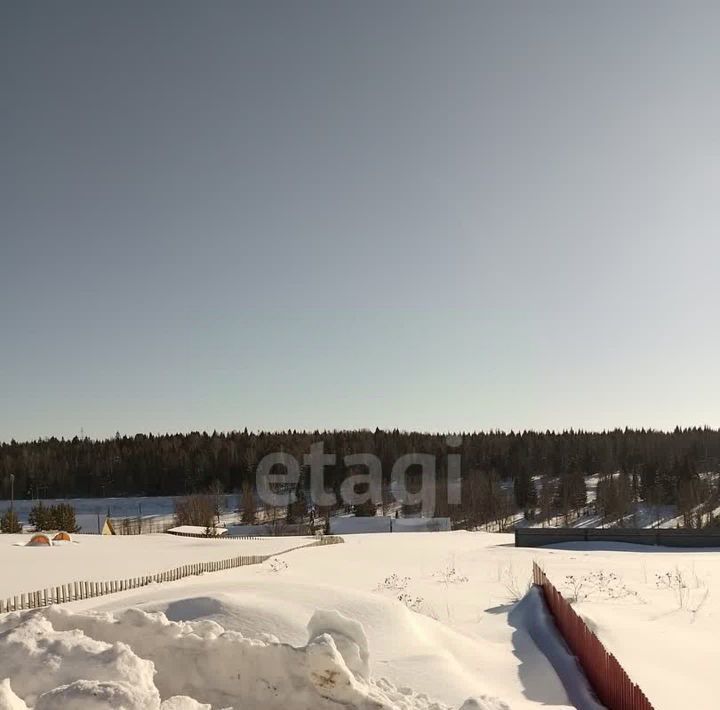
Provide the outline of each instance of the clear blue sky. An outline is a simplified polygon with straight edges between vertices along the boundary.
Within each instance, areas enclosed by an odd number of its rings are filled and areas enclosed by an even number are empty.
[[[716,2],[184,2],[2,1],[0,17],[0,439],[178,430],[385,427],[431,430],[700,425],[720,426],[720,5]]]

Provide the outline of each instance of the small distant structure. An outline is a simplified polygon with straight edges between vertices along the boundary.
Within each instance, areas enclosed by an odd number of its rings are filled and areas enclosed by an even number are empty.
[[[88,513],[76,514],[76,522],[80,528],[80,532],[84,534],[88,534],[115,535],[116,533],[112,522],[108,516],[102,514]]]
[[[104,520],[100,534],[103,535],[116,535],[116,533],[110,518],[106,517]]]
[[[27,545],[30,546],[51,546],[52,544],[50,538],[47,534],[43,533],[34,533]]]
[[[71,537],[68,532],[62,531],[58,531],[52,539],[53,542],[58,541],[72,542]]]

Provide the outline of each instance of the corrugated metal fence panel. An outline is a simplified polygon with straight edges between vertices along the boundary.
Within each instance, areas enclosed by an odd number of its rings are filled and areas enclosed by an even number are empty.
[[[545,601],[561,634],[571,650],[576,656],[599,700],[610,710],[653,710],[653,706],[639,687],[631,681],[628,675],[614,656],[608,652],[594,633],[576,613],[570,604],[551,583],[542,569],[534,562],[533,567],[533,583],[542,589]]]
[[[515,546],[520,547],[536,547],[567,542],[608,542],[685,547],[720,547],[720,530],[651,529],[591,528],[516,528],[515,533]]]

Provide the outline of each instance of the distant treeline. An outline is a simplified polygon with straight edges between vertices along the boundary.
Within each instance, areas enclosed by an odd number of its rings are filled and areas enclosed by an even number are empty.
[[[601,486],[601,493],[612,501],[629,496],[635,501],[678,504],[690,508],[715,496],[698,473],[720,470],[720,430],[705,428],[677,429],[672,432],[645,430],[514,432],[456,433],[462,440],[460,446],[449,447],[446,434],[370,430],[204,433],[120,436],[105,440],[53,438],[21,443],[13,441],[0,445],[0,492],[5,499],[10,495],[9,474],[15,474],[15,498],[103,497],[129,495],[183,495],[212,488],[235,493],[253,485],[256,465],[268,453],[283,451],[295,455],[301,464],[312,443],[323,441],[325,452],[337,454],[337,463],[324,472],[328,488],[338,487],[347,474],[342,457],[352,453],[373,453],[381,459],[384,477],[389,480],[393,463],[405,453],[428,453],[436,456],[438,473],[442,478],[448,453],[461,453],[465,507],[484,508],[484,512],[464,513],[474,519],[499,517],[495,508],[529,510],[531,515],[580,509],[585,502],[584,479],[587,475],[623,473],[614,485],[610,477]],[[492,498],[503,498],[499,503],[487,503]]]

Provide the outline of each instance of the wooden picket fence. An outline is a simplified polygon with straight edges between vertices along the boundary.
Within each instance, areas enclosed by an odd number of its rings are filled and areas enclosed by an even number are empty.
[[[195,575],[226,570],[248,565],[259,564],[267,560],[302,548],[343,543],[343,538],[336,536],[324,536],[312,542],[292,547],[270,555],[242,555],[220,560],[187,564],[150,575],[143,575],[119,580],[99,581],[76,581],[16,595],[0,601],[0,613],[41,608],[54,604],[59,604],[102,596],[143,587],[148,585],[174,581]]]
[[[168,530],[165,533],[175,536],[195,538],[205,539],[226,540],[236,540],[240,539],[245,540],[254,540],[265,539],[261,536],[240,535],[224,534],[215,534],[193,533]]]
[[[533,563],[533,583],[541,589],[547,606],[561,634],[571,651],[575,655],[599,701],[610,710],[653,710],[653,706],[640,688],[631,680],[614,655],[608,652],[598,638],[549,580],[537,563]]]

